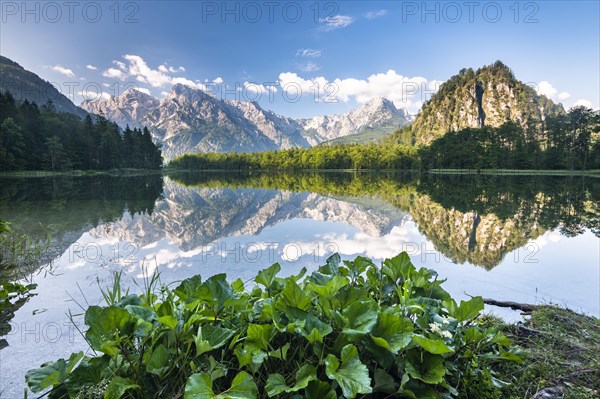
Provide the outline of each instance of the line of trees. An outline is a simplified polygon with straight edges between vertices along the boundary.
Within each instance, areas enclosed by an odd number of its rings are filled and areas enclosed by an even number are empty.
[[[0,171],[25,170],[50,170],[55,171],[72,170],[105,170],[123,168],[158,169],[162,164],[161,147],[153,143],[150,133],[147,129],[127,129],[122,133],[117,125],[101,115],[93,118],[89,115],[83,120],[71,113],[57,112],[51,102],[39,108],[35,103],[25,101],[17,103],[9,92],[0,93]]]
[[[565,114],[550,115],[539,128],[523,127],[510,121],[499,127],[486,127],[478,129],[467,128],[457,132],[450,132],[435,141],[429,146],[420,149],[419,156],[423,169],[444,168],[503,169],[548,169],[587,170],[600,168],[600,115],[584,107],[575,107]]]
[[[175,169],[198,170],[260,169],[265,170],[336,169],[352,169],[356,170],[369,169],[399,169],[408,170],[420,168],[416,148],[400,145],[383,146],[375,144],[352,144],[350,145],[320,146],[309,148],[298,148],[278,151],[247,153],[203,153],[183,155],[173,160],[169,165]]]

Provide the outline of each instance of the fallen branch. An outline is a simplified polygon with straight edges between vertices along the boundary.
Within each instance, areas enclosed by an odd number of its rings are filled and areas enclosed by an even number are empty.
[[[489,298],[484,298],[483,300],[485,304],[496,306],[500,307],[511,308],[515,310],[520,310],[524,312],[531,312],[537,309],[539,307],[536,305],[528,304],[515,302],[511,301],[500,301]]]

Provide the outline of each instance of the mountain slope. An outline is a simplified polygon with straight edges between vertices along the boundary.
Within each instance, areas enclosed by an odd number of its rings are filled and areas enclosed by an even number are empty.
[[[343,143],[352,142],[356,138],[358,142],[362,142],[361,135],[369,135],[380,137],[390,133],[403,126],[410,124],[412,117],[408,114],[406,110],[398,109],[390,100],[383,98],[376,98],[369,101],[362,107],[343,115],[319,116],[309,119],[301,120],[304,130],[303,134],[312,145],[316,145],[325,142],[338,139]]]
[[[66,112],[71,113],[83,118],[88,114],[85,110],[75,105],[71,100],[61,93],[49,82],[44,80],[37,75],[25,69],[15,62],[5,57],[0,56],[0,92],[4,93],[8,91],[18,101],[24,101],[35,102],[38,106],[42,106],[46,104],[51,100],[56,110],[60,112]]]
[[[528,124],[539,124],[548,114],[565,112],[562,105],[554,103],[545,96],[537,94],[533,88],[516,79],[510,69],[499,61],[492,65],[483,67],[474,72],[471,68],[461,70],[459,74],[452,77],[441,85],[439,91],[426,102],[418,115],[412,128],[417,143],[428,144],[450,131],[487,126],[497,127],[510,120],[524,126]]]
[[[121,126],[139,127],[147,126],[156,140],[163,143],[163,155],[168,160],[185,153],[210,152],[249,152],[266,151],[313,146],[329,140],[369,131],[386,134],[408,123],[411,119],[405,111],[397,109],[389,100],[383,99],[372,100],[360,108],[343,115],[321,116],[310,119],[296,120],[279,115],[271,111],[262,109],[257,102],[224,101],[195,88],[177,83],[161,101],[138,91],[130,90],[118,97],[83,102],[81,106],[91,112],[103,114]]]

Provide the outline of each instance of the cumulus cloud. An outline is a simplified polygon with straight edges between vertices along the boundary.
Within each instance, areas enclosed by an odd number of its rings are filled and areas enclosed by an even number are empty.
[[[370,20],[381,17],[387,15],[388,11],[384,9],[383,9],[376,11],[372,11],[365,14],[365,17]]]
[[[591,101],[584,99],[580,99],[573,103],[572,107],[583,106],[587,108],[593,108],[592,105]]]
[[[297,56],[304,57],[316,58],[321,56],[322,54],[321,50],[311,49],[299,49],[296,54]]]
[[[277,92],[277,88],[275,86],[269,85],[265,85],[257,83],[251,82],[244,82],[243,86],[245,90],[249,91],[250,92],[262,95],[268,93],[272,94]]]
[[[75,76],[74,72],[70,69],[64,67],[60,65],[54,65],[56,66],[51,66],[50,69],[56,72],[66,76],[70,78],[74,78]]]
[[[334,16],[320,19],[319,21],[322,25],[320,30],[329,31],[335,30],[337,29],[344,28],[350,25],[354,22],[354,18],[350,16],[344,15],[336,15]]]
[[[388,70],[387,72],[370,75],[365,79],[350,78],[329,80],[323,77],[305,79],[292,72],[284,72],[279,75],[279,83],[283,90],[295,95],[300,89],[304,93],[313,93],[317,91],[321,100],[327,102],[335,102],[340,101],[347,102],[353,99],[360,103],[365,103],[373,98],[385,97],[394,102],[397,107],[405,108],[411,113],[416,113],[420,108],[423,102],[436,92],[442,82],[434,80],[428,80],[423,77],[407,77],[399,74],[393,70]]]
[[[120,69],[113,68],[109,68],[102,73],[102,76],[109,78],[113,78],[123,80],[126,78],[127,74],[123,71]]]
[[[156,88],[167,87],[177,84],[183,84],[191,87],[206,90],[205,85],[180,76],[172,76],[171,74],[185,71],[185,67],[174,67],[163,64],[154,69],[140,56],[127,54],[122,57],[126,62],[118,61],[112,61],[117,68],[110,68],[103,72],[103,76],[111,78],[115,78],[123,80],[130,77],[141,83],[144,83]]]
[[[93,65],[90,64],[86,65],[86,68],[90,70],[95,70],[93,71],[98,70],[96,69],[98,68]]]
[[[559,92],[550,82],[546,81],[542,81],[537,84],[537,94],[543,95],[552,100],[556,102],[561,102],[571,97],[570,93],[566,92]]]
[[[99,92],[95,90],[91,89],[87,89],[87,90],[76,92],[79,96],[83,97],[84,100],[93,100],[91,101],[100,100],[106,100],[111,99],[112,95],[106,92],[102,91]]]

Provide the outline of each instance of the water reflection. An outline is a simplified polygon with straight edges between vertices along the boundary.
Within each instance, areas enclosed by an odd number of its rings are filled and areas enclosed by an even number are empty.
[[[599,299],[598,280],[600,179],[585,177],[532,177],[376,175],[344,173],[306,174],[207,174],[114,178],[110,177],[11,179],[1,180],[0,216],[12,222],[14,228],[42,241],[49,233],[56,250],[47,256],[54,259],[52,276],[34,272],[48,270],[39,263],[21,271],[20,277],[28,275],[38,284],[36,296],[15,313],[5,338],[9,346],[0,351],[0,392],[10,398],[23,395],[23,376],[29,367],[87,347],[65,315],[69,310],[79,314],[79,305],[101,303],[98,284],[109,285],[112,271],[124,271],[124,281],[136,281],[157,269],[164,283],[171,283],[198,273],[205,277],[226,271],[230,278],[248,280],[270,263],[281,262],[283,275],[295,274],[303,267],[313,270],[332,252],[340,252],[345,259],[361,254],[379,260],[407,249],[415,265],[435,268],[454,297],[461,298],[465,293],[525,302],[550,301],[597,314]],[[78,328],[83,328],[83,321],[77,318]]]

